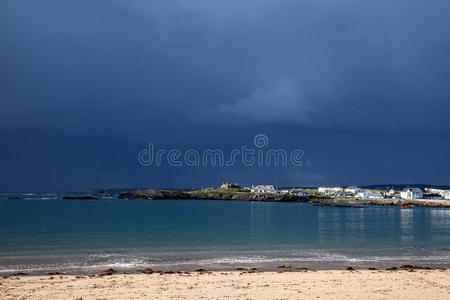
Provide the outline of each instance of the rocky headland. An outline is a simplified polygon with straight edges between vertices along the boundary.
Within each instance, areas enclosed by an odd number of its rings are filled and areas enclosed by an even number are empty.
[[[259,194],[251,193],[250,191],[241,189],[208,189],[192,191],[164,190],[149,189],[147,190],[137,190],[133,193],[128,193],[120,194],[117,198],[126,199],[139,199],[158,200],[181,199],[204,200],[225,200],[248,201],[286,202],[307,202],[308,198],[299,196],[275,194],[268,193],[264,194]]]

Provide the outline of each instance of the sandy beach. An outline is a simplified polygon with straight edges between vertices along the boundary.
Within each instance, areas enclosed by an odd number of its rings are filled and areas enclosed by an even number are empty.
[[[277,272],[263,272],[249,273],[244,271],[200,273],[195,271],[188,274],[115,274],[108,276],[77,276],[73,275],[15,276],[0,279],[0,299],[158,299],[320,299],[402,299],[450,299],[450,270],[378,271],[363,270],[359,271],[333,271]]]

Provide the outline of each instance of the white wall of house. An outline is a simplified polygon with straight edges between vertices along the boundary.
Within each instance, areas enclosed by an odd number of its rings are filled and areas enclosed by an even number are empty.
[[[449,190],[445,190],[447,191],[444,191],[442,195],[444,198],[444,199],[449,200],[450,200],[450,191]]]
[[[429,188],[425,188],[425,191],[431,194],[439,194],[443,196],[443,195],[446,191],[442,189]]]
[[[382,196],[384,195],[379,192],[375,192],[374,194],[373,192],[372,198],[376,199],[380,199],[385,198]]]
[[[319,187],[318,190],[319,193],[326,194],[341,193],[345,190],[343,188],[339,187]]]
[[[400,192],[400,197],[403,199],[422,199],[423,197],[423,191],[417,188],[406,188]]]
[[[356,195],[357,198],[366,199],[371,198],[373,196],[373,192],[369,190],[360,190]]]
[[[345,189],[346,194],[347,193],[356,194],[360,189],[357,187],[349,187]]]

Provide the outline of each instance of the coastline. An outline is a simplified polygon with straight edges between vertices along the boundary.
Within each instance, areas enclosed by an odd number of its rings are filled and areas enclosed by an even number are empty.
[[[405,206],[417,207],[442,208],[450,208],[450,200],[419,199],[366,199],[344,198],[334,198],[332,199],[321,199],[311,202],[325,203],[342,204],[363,205],[386,206],[396,206],[400,207]]]
[[[208,272],[222,272],[245,271],[268,272],[292,272],[309,270],[310,271],[341,271],[350,268],[354,270],[377,270],[381,271],[390,270],[450,270],[450,262],[448,259],[418,258],[413,259],[404,258],[402,259],[397,258],[393,259],[370,259],[362,261],[352,259],[342,260],[337,259],[335,260],[320,259],[310,261],[295,259],[277,259],[261,261],[257,262],[243,259],[230,262],[213,262],[197,261],[175,262],[164,262],[152,264],[134,264],[130,263],[112,264],[82,265],[66,265],[40,266],[17,268],[18,267],[0,269],[0,276],[8,277],[20,275],[25,276],[41,276],[55,274],[67,276],[75,275],[90,276],[95,276],[104,274],[106,270],[112,270],[118,274],[137,274],[142,273],[142,270],[151,270],[150,273],[163,274],[194,272],[201,270]]]
[[[310,196],[278,195],[280,194],[255,194],[247,192],[235,191],[212,190],[202,191],[188,191],[166,190],[149,189],[147,190],[137,190],[132,193],[123,193],[118,196],[119,199],[136,200],[210,200],[246,201],[263,202],[292,202],[311,203],[327,205],[349,205],[349,207],[355,207],[352,205],[394,206],[411,208],[416,207],[445,208],[450,208],[450,200],[418,199],[393,199],[389,198],[381,199],[338,198]]]
[[[143,299],[152,299],[157,295],[159,299],[171,299],[175,298],[190,299],[198,298],[209,299],[239,298],[254,299],[315,299],[319,298],[332,299],[348,299],[377,298],[390,299],[402,297],[406,299],[423,299],[425,290],[427,299],[444,299],[449,297],[450,291],[450,270],[418,270],[386,271],[367,270],[347,271],[307,271],[303,270],[298,272],[252,272],[244,271],[222,272],[197,272],[166,274],[120,274],[114,273],[101,276],[75,276],[59,275],[35,276],[19,276],[4,278],[0,278],[0,299]]]

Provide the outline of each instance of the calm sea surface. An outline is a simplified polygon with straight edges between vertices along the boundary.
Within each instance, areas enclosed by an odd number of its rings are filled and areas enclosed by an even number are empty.
[[[240,266],[255,266],[267,268],[286,263],[317,268],[339,268],[343,266],[380,266],[408,263],[450,267],[450,210],[446,209],[381,207],[349,208],[316,207],[309,204],[179,200],[124,200],[108,197],[98,201],[76,200],[62,200],[60,196],[49,196],[30,194],[0,194],[0,273],[20,270],[39,271],[59,269],[71,271],[110,266],[133,269],[139,266],[180,269],[200,266],[212,269],[225,269]],[[22,199],[7,199],[15,196]]]

